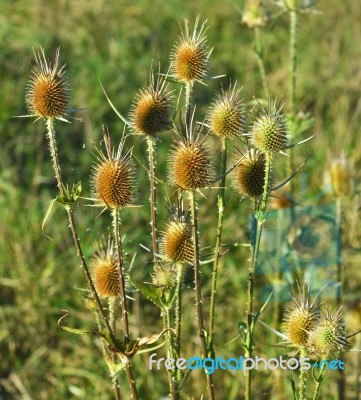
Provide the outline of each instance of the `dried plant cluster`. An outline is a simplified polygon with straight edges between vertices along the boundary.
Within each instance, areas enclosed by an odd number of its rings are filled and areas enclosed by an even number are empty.
[[[104,134],[105,151],[96,147],[96,158],[90,173],[91,197],[80,197],[80,185],[70,188],[63,183],[55,138],[54,119],[64,120],[70,108],[70,91],[63,67],[59,67],[59,49],[52,65],[41,48],[35,51],[35,64],[26,95],[26,103],[32,117],[45,119],[55,174],[60,192],[57,201],[65,208],[77,253],[80,257],[99,330],[91,332],[102,339],[104,356],[111,375],[115,398],[141,399],[133,367],[137,362],[139,349],[150,347],[164,335],[166,339],[165,353],[171,358],[183,357],[183,344],[190,340],[183,326],[182,295],[189,289],[184,283],[184,268],[191,269],[194,275],[194,298],[195,342],[204,359],[224,350],[225,338],[215,347],[214,334],[223,335],[216,321],[218,305],[222,300],[217,298],[217,280],[219,275],[226,274],[227,257],[232,257],[230,249],[238,247],[238,241],[248,238],[234,238],[234,244],[225,244],[222,237],[225,208],[228,215],[233,214],[237,224],[247,226],[249,222],[235,209],[227,209],[226,197],[234,193],[239,202],[246,199],[248,209],[252,212],[252,235],[245,264],[239,267],[247,271],[247,301],[239,315],[244,332],[239,335],[239,350],[247,357],[253,357],[256,348],[254,330],[261,329],[260,316],[268,302],[263,307],[257,302],[258,278],[255,272],[262,260],[262,237],[270,206],[277,210],[295,207],[296,194],[292,183],[296,176],[292,155],[287,150],[305,142],[298,140],[295,124],[294,100],[290,106],[270,97],[251,102],[244,102],[237,84],[230,84],[227,90],[221,88],[210,102],[207,115],[198,116],[193,96],[197,83],[204,83],[209,76],[210,51],[206,43],[206,23],[200,24],[197,18],[192,32],[187,21],[170,57],[170,65],[166,74],[159,71],[156,81],[152,68],[149,81],[133,98],[127,120],[118,112],[125,126],[117,151],[112,146],[109,132]],[[335,314],[329,308],[323,314],[321,305],[311,300],[305,289],[284,311],[281,336],[290,348],[297,348],[302,358],[306,354],[325,359],[347,351],[349,344],[340,308]],[[88,267],[74,215],[75,205],[89,205],[102,208],[102,214],[109,212],[112,222],[107,233],[113,237],[105,244],[97,245]],[[130,290],[138,291],[159,308],[163,329],[160,333],[140,338],[134,337],[128,317],[132,310]],[[150,225],[124,227],[121,220],[123,209],[134,205],[138,174],[147,162],[149,183],[149,203]],[[123,257],[123,240],[130,229],[145,229],[150,243],[141,247],[148,248],[151,260],[146,267],[137,265],[137,257]],[[344,157],[332,162],[330,172],[334,195],[343,199],[352,193],[352,170]],[[253,29],[262,27],[268,22],[262,1],[246,1],[243,22]],[[187,391],[187,377],[181,369],[167,370],[169,395],[172,400],[180,399],[180,391]],[[173,147],[165,149],[168,156],[168,178],[157,169],[158,137],[163,134],[173,137]],[[126,139],[132,134],[144,136],[148,148],[135,161]],[[167,197],[177,215],[159,223],[159,192]],[[212,400],[217,397],[217,389],[210,374],[205,374],[199,384],[202,395]],[[213,231],[216,245],[208,244],[209,256],[205,260],[200,249],[200,231]],[[252,374],[245,370],[245,380],[240,397],[249,400],[253,398]],[[208,207],[204,214],[215,215],[216,225],[203,227],[198,210]],[[298,400],[305,400],[306,372],[300,371]],[[291,162],[285,171],[274,171],[275,160],[281,163],[284,156],[289,156]],[[303,3],[289,0],[283,4],[292,14],[301,8]],[[137,268],[146,268],[146,278],[142,283],[134,279],[133,270]],[[207,205],[207,190],[217,189],[217,205]],[[295,286],[306,278],[296,270],[287,280]],[[128,388],[120,387],[119,375],[125,370]],[[325,375],[320,374],[314,398],[318,398],[319,387]],[[220,144],[210,146],[209,134]],[[173,93],[180,89],[177,104]],[[285,182],[276,184],[282,174]],[[277,324],[282,320],[277,316],[273,322]],[[285,280],[279,272],[278,281]],[[293,141],[292,145],[287,144],[290,136]],[[104,298],[108,299],[108,306],[104,306]],[[134,255],[140,248],[131,249]],[[163,231],[157,228],[163,223]],[[207,295],[211,301],[203,301]],[[264,65],[260,63],[261,75]],[[338,272],[343,268],[339,262]]]

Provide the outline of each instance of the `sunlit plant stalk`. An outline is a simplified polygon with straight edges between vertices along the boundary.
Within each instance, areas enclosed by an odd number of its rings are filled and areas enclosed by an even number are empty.
[[[264,60],[264,55],[262,43],[261,38],[261,30],[258,26],[254,28],[254,38],[255,42],[254,46],[254,50],[257,61],[260,74],[262,82],[262,84],[264,92],[266,98],[269,98],[270,94],[269,86],[265,67]]]

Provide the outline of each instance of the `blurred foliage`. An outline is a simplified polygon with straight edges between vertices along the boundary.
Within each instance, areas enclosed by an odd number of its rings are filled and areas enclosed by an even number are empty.
[[[225,74],[226,78],[209,81],[209,85],[196,87],[197,118],[203,119],[208,105],[222,82],[227,87],[230,78],[240,84],[246,101],[262,96],[262,86],[253,52],[253,32],[240,23],[242,3],[232,0],[216,1],[146,0],[129,1],[97,0],[17,0],[2,0],[0,6],[0,170],[0,398],[5,399],[111,399],[112,395],[106,364],[102,361],[100,344],[94,337],[74,337],[56,326],[62,309],[70,310],[74,325],[93,328],[94,322],[86,311],[79,290],[85,285],[62,210],[58,206],[44,229],[53,241],[42,235],[41,226],[49,201],[57,195],[47,149],[44,123],[12,117],[26,114],[24,92],[33,60],[32,48],[40,43],[50,57],[60,45],[62,62],[66,62],[72,90],[72,106],[87,109],[75,114],[71,124],[56,123],[59,150],[65,181],[70,183],[82,180],[85,196],[89,197],[88,178],[92,160],[93,143],[99,145],[102,124],[107,124],[116,144],[124,127],[107,102],[99,84],[99,79],[115,105],[123,115],[127,115],[134,95],[147,81],[151,62],[166,71],[169,64],[169,54],[179,33],[179,25],[186,17],[193,23],[197,15],[208,20],[208,45],[214,48],[211,58],[211,75]],[[353,0],[319,0],[316,12],[301,14],[300,21],[298,87],[299,111],[316,119],[314,127],[302,135],[315,134],[315,138],[295,152],[297,164],[308,158],[307,165],[298,179],[298,203],[331,200],[325,176],[331,158],[343,152],[349,157],[355,171],[360,171],[361,161],[360,133],[361,127],[361,44],[361,3]],[[237,325],[244,317],[248,250],[239,247],[230,250],[219,277],[216,345],[225,357],[239,354],[241,350],[237,342],[223,346],[237,334]],[[146,171],[139,165],[137,208],[125,211],[122,217],[128,263],[136,252],[135,273],[141,279],[149,279],[151,257],[138,244],[150,245],[150,234],[144,230],[149,221]],[[271,20],[264,31],[265,63],[272,94],[288,102],[288,19],[285,13]],[[361,286],[359,269],[361,239],[356,220],[360,215],[360,195],[356,194],[345,202],[345,252],[347,304],[357,304]],[[228,195],[224,242],[248,241],[248,226],[244,215],[251,210],[252,204],[240,203],[235,195]],[[158,399],[157,393],[167,394],[165,373],[148,371],[147,355],[136,361],[135,371],[142,399]],[[93,253],[92,242],[107,229],[108,217],[98,218],[98,211],[81,208],[76,213],[86,257]],[[158,309],[134,292],[132,330],[145,335],[155,333],[161,326]],[[288,376],[280,377],[278,372],[274,375],[260,373],[255,376],[256,382],[262,380],[262,391],[256,394],[254,399],[289,398]],[[214,243],[215,215],[201,205],[207,201],[215,205],[216,190],[210,190],[200,202],[202,244],[206,256],[212,251],[206,248]],[[193,339],[186,344],[185,353],[191,355],[197,351],[194,323],[192,280],[190,275],[184,301],[186,334]],[[243,380],[231,370],[224,375],[215,377],[220,399],[225,392],[229,399],[239,399]],[[258,355],[270,357],[280,351],[269,346],[276,341],[261,329],[256,339]],[[165,134],[160,136],[158,169],[162,179],[166,177],[166,162],[171,139]],[[141,162],[145,164],[145,143],[138,137],[130,137],[128,142]],[[196,371],[184,391],[190,398],[200,398]],[[161,197],[159,210],[161,224],[167,216],[167,201]],[[356,357],[350,354],[347,361],[357,370]],[[218,145],[212,137],[209,146],[216,150]],[[210,274],[210,267],[204,270],[205,281]],[[208,299],[209,289],[206,285],[204,299]],[[277,179],[285,177],[276,170]],[[122,388],[127,386],[122,374]]]

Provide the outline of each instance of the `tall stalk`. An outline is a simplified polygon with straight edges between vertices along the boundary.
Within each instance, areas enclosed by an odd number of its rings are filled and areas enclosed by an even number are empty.
[[[226,169],[227,155],[227,137],[222,138],[221,163],[221,174],[222,178],[220,184],[220,186],[217,198],[218,215],[217,230],[217,234],[215,248],[214,261],[212,275],[211,298],[210,312],[209,329],[209,346],[213,358],[214,352],[214,347],[213,343],[214,339],[214,323],[216,296],[217,282],[217,278],[222,242],[223,218],[224,214],[225,202]]]
[[[120,306],[122,315],[122,319],[124,336],[124,342],[126,350],[129,350],[130,336],[129,331],[129,327],[127,306],[126,297],[125,282],[125,278],[123,268],[123,255],[121,238],[120,233],[120,225],[119,210],[114,208],[112,211],[113,227],[113,232],[116,248],[117,253],[118,269],[120,285]],[[128,384],[131,392],[131,399],[135,400],[138,399],[138,396],[134,378],[132,368],[128,361],[125,366]]]
[[[110,323],[110,324],[112,328],[113,332],[116,332],[116,323],[115,302],[115,297],[112,296],[108,298],[109,317]],[[120,400],[121,398],[120,391],[118,374],[113,370],[111,370],[111,376],[113,384],[113,388],[115,397],[116,400]],[[112,353],[111,357],[113,365],[117,363],[117,358],[116,354]],[[103,347],[103,351],[105,351],[104,349]]]
[[[272,158],[272,154],[268,151],[266,154],[265,179],[262,197],[260,202],[255,201],[256,228],[254,245],[252,249],[252,256],[248,274],[247,303],[248,307],[247,312],[247,331],[246,342],[245,357],[249,359],[252,355],[254,347],[254,339],[253,335],[254,325],[253,313],[254,291],[254,275],[258,260],[261,237],[264,221],[265,223],[265,214],[269,190],[270,180],[270,174]],[[251,370],[246,370],[246,381],[245,400],[252,400],[251,389]]]
[[[322,367],[320,372],[316,381],[316,384],[312,400],[318,400],[320,391],[321,385],[323,381],[325,373],[326,363],[322,363]]]
[[[270,92],[267,77],[264,63],[263,52],[263,47],[261,41],[261,31],[259,27],[255,27],[254,30],[254,38],[255,42],[254,46],[254,50],[257,61],[260,74],[263,88],[266,98],[270,98]]]
[[[302,367],[300,372],[299,387],[299,393],[298,400],[305,400],[306,379],[307,370],[303,368]],[[306,347],[304,346],[301,347],[300,356],[300,360],[306,358],[307,352]]]
[[[198,326],[198,334],[200,338],[202,355],[203,359],[208,358],[208,351],[205,336],[205,331],[203,317],[202,297],[201,290],[200,267],[199,239],[198,236],[198,223],[197,208],[195,194],[194,190],[189,190],[189,196],[191,212],[192,222],[192,234],[193,238],[194,258],[194,278],[195,288],[196,306],[196,310]],[[206,374],[208,395],[210,400],[215,399],[213,382],[212,375]]]

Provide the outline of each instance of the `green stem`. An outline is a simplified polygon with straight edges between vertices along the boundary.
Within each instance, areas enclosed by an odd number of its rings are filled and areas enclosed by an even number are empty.
[[[182,308],[182,294],[183,272],[183,267],[182,263],[177,263],[177,276],[176,299],[175,319],[176,323],[176,347],[177,357],[180,358],[181,346],[181,338]],[[181,377],[181,370],[178,370],[178,381]]]
[[[203,359],[208,358],[208,351],[205,336],[205,332],[203,319],[202,296],[201,291],[200,268],[199,238],[198,237],[198,222],[196,201],[195,197],[195,193],[193,190],[189,190],[189,195],[191,212],[192,220],[192,234],[193,238],[194,258],[194,274],[196,305],[196,311],[198,326],[198,333],[200,338],[202,355]],[[215,398],[214,393],[214,389],[212,375],[206,374],[208,395],[209,396],[209,400],[213,400]]]
[[[220,184],[217,200],[218,214],[217,233],[215,249],[214,260],[212,275],[211,300],[210,310],[209,333],[209,346],[213,358],[214,355],[214,347],[213,340],[214,342],[215,304],[216,300],[217,278],[219,262],[222,244],[221,239],[222,241],[223,220],[225,204],[225,196],[226,174],[227,150],[227,138],[222,138],[222,148],[221,155],[222,159],[221,164],[221,173],[222,178]]]
[[[246,343],[245,358],[251,358],[254,347],[254,339],[253,334],[254,326],[253,313],[254,291],[254,275],[258,260],[261,237],[264,222],[270,183],[270,174],[272,158],[272,154],[268,152],[266,154],[265,179],[263,193],[259,206],[257,206],[257,200],[255,200],[255,213],[257,222],[256,225],[256,236],[252,252],[252,257],[248,273],[247,303],[248,307],[247,314],[247,330]],[[251,379],[252,375],[251,370],[247,370],[246,375],[246,379],[245,400],[252,400],[251,389]]]
[[[112,328],[113,332],[116,332],[116,326],[115,305],[115,297],[112,296],[108,298],[109,317],[110,323],[110,324]],[[110,370],[113,385],[114,395],[116,400],[120,400],[121,398],[119,384],[119,379],[117,374],[114,369],[115,368],[111,368],[111,372]],[[111,354],[112,364],[117,364],[117,358],[116,354],[113,353]]]
[[[322,363],[322,367],[317,379],[315,388],[312,400],[318,400],[320,389],[322,383],[324,378],[325,372],[326,363]]]
[[[111,327],[93,283],[92,278],[83,253],[76,227],[72,206],[69,203],[65,208],[68,216],[69,226],[77,252],[77,253],[81,260],[81,266],[84,272],[86,280],[96,304],[100,315],[109,333],[115,347],[116,340],[113,331]],[[62,180],[61,171],[58,158],[56,141],[55,132],[53,124],[53,120],[49,118],[46,120],[47,132],[47,137],[49,141],[49,146],[58,188],[59,188],[60,194],[64,199],[65,196],[65,189]]]
[[[157,263],[158,246],[157,223],[157,203],[156,194],[155,171],[155,156],[154,158],[155,150],[155,138],[149,135],[148,134],[147,139],[149,162],[149,169],[150,191],[150,196],[151,218],[151,227],[152,241],[153,257],[154,267]]]
[[[262,82],[263,89],[266,97],[269,98],[270,96],[270,92],[266,73],[264,61],[263,56],[263,52],[261,40],[261,34],[260,29],[259,27],[255,27],[254,31],[255,37],[255,48],[254,48],[257,61],[261,78]]]
[[[193,86],[193,83],[191,82],[186,82],[185,87],[185,103],[186,113],[186,117],[185,119],[187,128],[190,129],[191,113],[191,98]]]
[[[307,370],[303,368],[302,368],[300,372],[299,389],[299,395],[298,400],[305,400],[306,379]],[[300,360],[306,358],[307,352],[306,347],[304,346],[301,347],[300,356]]]
[[[113,231],[117,254],[118,265],[118,269],[120,285],[120,306],[122,315],[122,319],[124,336],[124,340],[125,348],[129,351],[130,338],[127,306],[126,297],[125,282],[125,278],[123,268],[123,255],[121,238],[120,233],[120,223],[119,212],[116,208],[112,210],[113,227]],[[138,399],[138,395],[131,365],[128,361],[126,364],[126,372],[128,384],[131,392],[131,399],[135,400]]]
[[[168,343],[167,354],[168,358],[176,359],[174,352],[174,341],[172,336],[171,327],[171,322],[170,311],[168,307],[163,310],[164,316],[164,325],[167,330],[167,335]],[[173,373],[168,369],[168,380],[171,400],[179,400],[179,395],[177,391],[178,386],[178,382],[175,378],[177,373]]]

